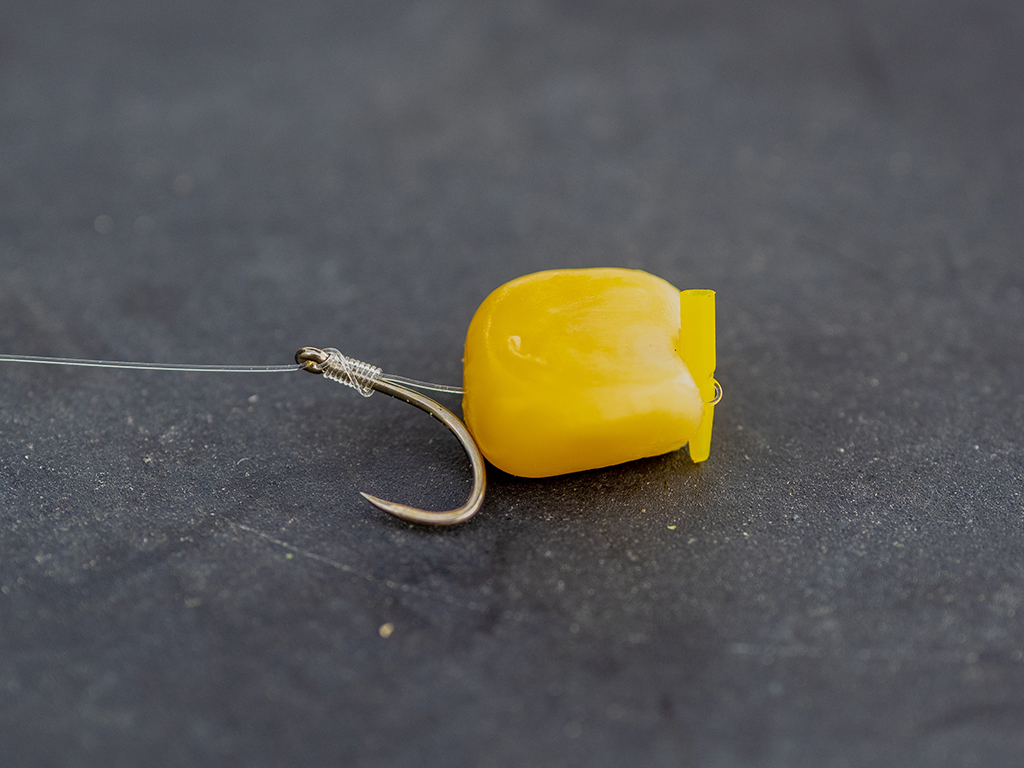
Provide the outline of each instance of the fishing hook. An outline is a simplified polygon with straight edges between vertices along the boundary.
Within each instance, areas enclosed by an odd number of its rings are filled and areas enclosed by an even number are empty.
[[[449,511],[435,512],[385,500],[364,492],[359,493],[376,507],[406,521],[429,525],[453,525],[467,521],[480,509],[484,497],[486,478],[484,459],[472,436],[459,418],[444,406],[399,382],[418,384],[407,379],[385,376],[379,368],[347,357],[336,349],[330,348],[303,347],[296,352],[295,359],[302,369],[354,388],[366,397],[377,391],[420,408],[438,420],[455,435],[466,452],[472,467],[473,485],[469,498],[463,506]],[[447,391],[459,391],[455,388],[430,387]]]

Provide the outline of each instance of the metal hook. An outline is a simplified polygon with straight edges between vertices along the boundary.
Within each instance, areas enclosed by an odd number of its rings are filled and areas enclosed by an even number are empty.
[[[385,500],[367,493],[359,493],[376,507],[406,521],[429,525],[453,525],[467,521],[480,509],[484,497],[486,478],[484,459],[469,431],[458,417],[439,403],[407,387],[389,380],[383,375],[380,369],[342,355],[338,350],[304,347],[296,352],[295,360],[304,370],[321,375],[356,389],[367,396],[376,390],[422,409],[445,425],[458,439],[470,459],[473,477],[473,485],[468,501],[462,506],[451,511],[433,512]]]

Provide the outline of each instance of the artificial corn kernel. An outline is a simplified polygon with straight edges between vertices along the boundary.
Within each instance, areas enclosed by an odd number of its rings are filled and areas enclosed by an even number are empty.
[[[691,314],[705,312],[708,294],[711,302],[710,362],[705,338],[681,340],[681,292],[666,281],[642,271],[608,268],[546,271],[521,277],[497,289],[481,304],[470,325],[465,346],[463,411],[467,424],[485,457],[500,469],[518,476],[542,477],[602,467],[677,450],[697,435],[704,420],[707,444],[710,440],[710,416],[701,390],[711,383],[714,368],[713,293],[707,290],[683,293],[682,314],[687,315],[687,294],[701,294]],[[681,356],[684,345],[702,362],[698,383]],[[708,457],[704,444],[695,456],[698,461]]]

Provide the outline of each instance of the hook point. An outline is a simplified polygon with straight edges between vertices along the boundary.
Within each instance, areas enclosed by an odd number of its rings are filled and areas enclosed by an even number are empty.
[[[359,492],[368,502],[379,509],[408,522],[426,525],[438,525],[445,526],[458,524],[467,521],[476,514],[482,504],[483,496],[474,494],[474,498],[464,506],[458,509],[444,512],[431,512],[395,502],[388,501],[364,492]]]

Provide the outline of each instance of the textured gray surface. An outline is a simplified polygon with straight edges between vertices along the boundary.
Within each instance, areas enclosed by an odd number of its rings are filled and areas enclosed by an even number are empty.
[[[7,352],[187,362],[282,363],[302,344],[330,345],[404,375],[457,383],[463,335],[477,303],[503,281],[540,268],[612,265],[644,268],[681,286],[718,290],[720,405],[711,460],[697,469],[684,452],[603,471],[533,482],[493,472],[484,511],[460,529],[432,532],[391,521],[362,502],[357,489],[425,506],[458,503],[469,488],[459,447],[422,413],[299,374],[235,377],[3,367],[0,371],[0,741],[5,764],[30,765],[947,766],[1024,763],[1024,352],[1024,58],[1024,12],[1008,2],[361,2],[7,2],[0,24],[0,346]]]

